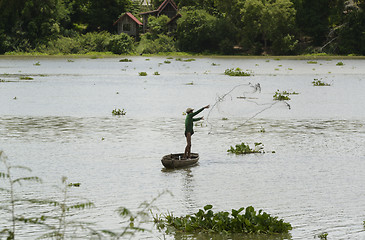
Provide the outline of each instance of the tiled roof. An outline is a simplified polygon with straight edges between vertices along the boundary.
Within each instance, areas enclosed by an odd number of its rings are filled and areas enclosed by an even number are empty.
[[[129,17],[135,22],[139,25],[143,25],[142,24],[132,13],[128,12],[124,14],[115,22],[114,23],[113,25],[116,25],[118,21],[119,22],[123,17],[127,16]]]

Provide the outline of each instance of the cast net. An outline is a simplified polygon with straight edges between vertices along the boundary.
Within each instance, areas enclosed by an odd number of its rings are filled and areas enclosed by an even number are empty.
[[[291,108],[287,101],[283,100],[275,100],[273,97],[274,92],[264,92],[260,83],[250,83],[240,84],[233,87],[228,91],[222,94],[217,94],[214,104],[211,104],[206,119],[211,134],[218,131],[222,121],[231,120],[231,128],[238,128],[243,126],[256,117],[271,109],[275,108],[280,110],[284,109],[286,110]]]

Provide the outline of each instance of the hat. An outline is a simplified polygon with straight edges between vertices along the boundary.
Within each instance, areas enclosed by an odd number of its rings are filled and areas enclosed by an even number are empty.
[[[189,113],[193,111],[194,109],[191,108],[187,108],[186,111],[186,113]]]

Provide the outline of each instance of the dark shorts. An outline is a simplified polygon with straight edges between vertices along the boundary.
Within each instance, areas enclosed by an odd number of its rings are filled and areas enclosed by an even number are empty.
[[[187,133],[190,133],[191,137],[194,133],[195,132],[186,132],[185,130],[185,137],[187,137]]]

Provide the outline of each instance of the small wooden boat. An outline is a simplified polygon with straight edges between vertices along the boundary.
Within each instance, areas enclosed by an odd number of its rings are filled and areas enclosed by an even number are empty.
[[[184,153],[176,153],[178,154],[173,154],[165,155],[162,159],[161,161],[164,167],[167,168],[180,168],[190,166],[196,164],[199,160],[199,154],[197,153],[191,153],[189,159],[183,158]]]

